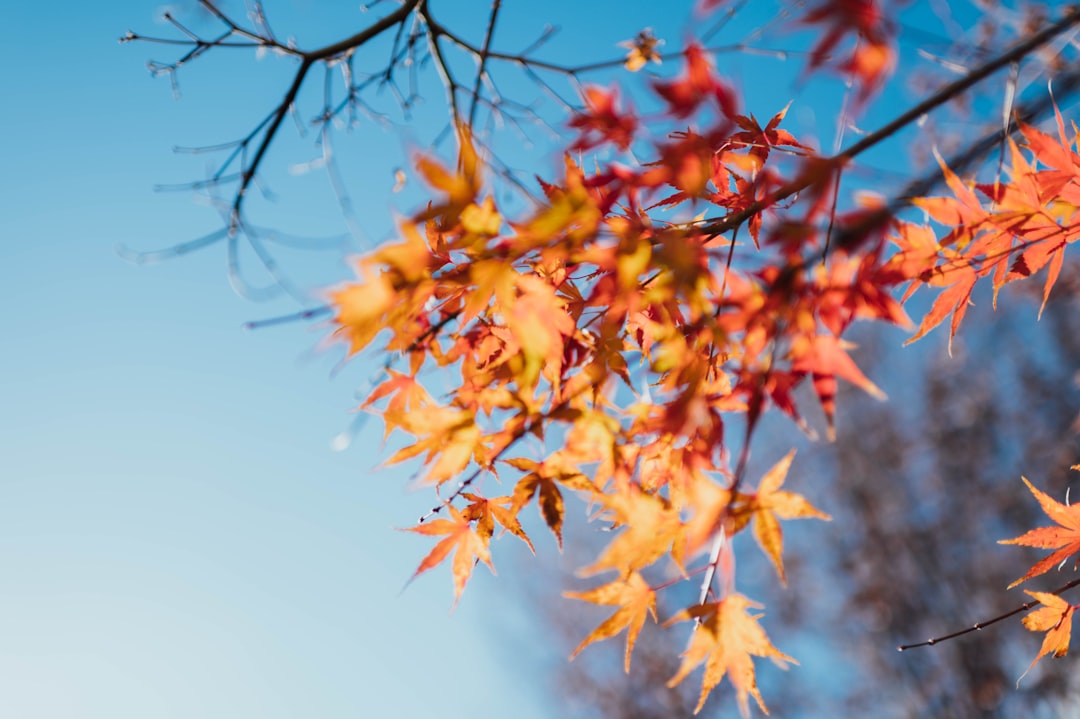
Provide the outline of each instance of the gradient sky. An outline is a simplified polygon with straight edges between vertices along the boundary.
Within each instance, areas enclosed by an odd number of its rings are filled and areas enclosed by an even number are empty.
[[[150,77],[145,62],[176,57],[169,48],[116,44],[126,29],[166,35],[159,3],[124,0],[110,3],[8,3],[0,13],[9,37],[0,46],[4,175],[0,183],[0,338],[0,660],[0,692],[5,715],[23,718],[268,717],[492,717],[543,718],[546,683],[528,673],[542,658],[514,591],[479,570],[452,616],[449,574],[440,569],[401,590],[431,541],[397,532],[432,505],[430,494],[406,492],[407,473],[372,470],[380,459],[378,422],[366,424],[346,452],[331,451],[375,365],[361,360],[331,375],[340,355],[313,351],[326,330],[301,324],[249,332],[242,323],[297,309],[289,299],[257,304],[238,298],[226,282],[222,247],[143,267],[121,260],[116,247],[156,250],[220,228],[218,214],[186,193],[154,193],[154,184],[202,179],[208,159],[171,154],[171,146],[217,143],[244,134],[279,97],[293,67],[285,60],[206,56],[180,75],[182,99],[173,99],[167,79]],[[445,116],[440,97],[418,108],[416,129],[404,133],[370,126],[340,139],[343,167],[363,233],[352,250],[392,234],[391,202],[405,213],[418,199],[415,182],[396,197],[389,192],[405,150],[427,142]],[[617,57],[616,43],[648,24],[677,47],[686,11],[655,14],[656,2],[554,3],[555,9],[507,2],[506,42],[536,36],[547,21],[569,25],[550,50],[564,60]],[[317,235],[342,231],[342,218],[323,172],[289,175],[289,164],[317,157],[312,137],[297,139],[289,127],[282,154],[268,159],[268,177],[282,200],[272,206],[255,199],[258,220],[286,231]],[[267,0],[271,20],[283,36],[294,30],[306,47],[347,34],[359,3]],[[315,297],[317,287],[345,276],[344,253],[338,246],[322,254],[283,251],[282,262]],[[778,110],[792,96],[791,82],[746,83],[763,59],[738,55],[730,68],[761,118]],[[542,145],[521,150],[520,161],[551,168]],[[792,110],[795,128],[817,130],[811,106]],[[522,556],[517,548],[496,556],[496,564]],[[835,82],[818,97],[828,102],[840,93]],[[545,536],[537,548],[555,551]]]

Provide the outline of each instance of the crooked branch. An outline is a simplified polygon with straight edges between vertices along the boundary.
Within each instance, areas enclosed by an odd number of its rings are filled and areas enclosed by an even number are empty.
[[[867,135],[845,150],[831,157],[827,161],[837,167],[842,166],[859,155],[886,140],[931,111],[943,105],[1004,67],[1020,60],[1061,34],[1080,23],[1080,5],[1069,8],[1061,20],[1032,35],[1009,50],[942,88],[931,96],[900,115],[879,129]],[[707,223],[700,228],[706,235],[715,236],[731,230],[762,211],[811,187],[816,181],[814,177],[793,180],[762,199],[753,203],[743,209]]]

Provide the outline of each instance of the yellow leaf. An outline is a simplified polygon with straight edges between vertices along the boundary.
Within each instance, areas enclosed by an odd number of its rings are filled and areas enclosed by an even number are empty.
[[[338,311],[335,320],[339,326],[334,332],[335,336],[345,338],[349,344],[348,354],[353,355],[364,349],[385,325],[383,321],[384,316],[395,300],[396,293],[388,277],[383,273],[373,274],[367,265],[361,265],[362,281],[345,285],[339,289],[331,291],[329,295],[329,303]]]
[[[697,620],[688,648],[683,655],[683,661],[677,672],[668,683],[669,688],[677,685],[698,666],[705,662],[702,691],[694,714],[701,710],[710,692],[726,675],[734,688],[742,717],[749,716],[748,697],[753,696],[762,711],[768,713],[756,684],[755,668],[751,657],[767,657],[782,668],[787,668],[787,663],[799,663],[775,648],[758,622],[760,614],[750,615],[747,608],[762,608],[758,604],[739,594],[731,594],[719,602],[689,607],[672,617],[665,625],[682,621]]]
[[[626,489],[597,498],[614,514],[616,523],[621,526],[619,533],[603,551],[595,563],[578,571],[581,576],[590,576],[608,570],[615,570],[624,576],[653,563],[672,550],[672,560],[678,564],[684,543],[681,536],[683,528],[678,513],[665,498],[645,493],[631,484]]]
[[[1022,621],[1026,628],[1034,632],[1046,632],[1040,651],[1020,679],[1028,673],[1042,657],[1052,653],[1055,658],[1067,655],[1071,636],[1071,624],[1075,607],[1059,596],[1050,593],[1026,591],[1027,594],[1038,600],[1043,606],[1024,617]]]
[[[786,577],[782,561],[783,535],[779,519],[815,518],[829,521],[831,517],[813,506],[801,495],[780,489],[787,475],[796,451],[792,450],[769,470],[760,482],[758,491],[751,499],[746,508],[740,509],[738,513],[751,512],[753,520],[753,534],[759,545],[772,562],[782,583],[786,584]]]
[[[480,206],[473,202],[465,208],[461,214],[462,225],[466,231],[474,234],[492,237],[498,235],[502,222],[502,218],[496,209],[492,198],[488,195]]]
[[[618,43],[618,46],[629,49],[625,63],[625,68],[631,72],[636,72],[646,65],[650,61],[658,64],[662,64],[662,59],[656,50],[658,46],[664,45],[664,41],[655,37],[651,28],[645,28],[639,32],[634,39]]]
[[[627,628],[627,642],[625,656],[625,671],[629,672],[633,648],[648,613],[656,620],[656,598],[655,593],[638,572],[632,572],[627,578],[618,580],[586,592],[564,592],[566,597],[603,605],[619,606],[618,611],[590,633],[572,653],[571,660],[591,643],[612,637]]]

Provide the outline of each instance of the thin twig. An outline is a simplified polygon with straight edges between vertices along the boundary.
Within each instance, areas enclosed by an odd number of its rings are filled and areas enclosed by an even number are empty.
[[[934,645],[972,632],[977,631],[1028,610],[1041,603],[1037,600],[1031,600],[1010,611],[983,622],[979,622],[968,628],[945,635],[929,639],[923,642],[902,645],[898,646],[898,651],[904,651],[910,649]],[[1048,593],[1058,595],[1070,589],[1080,585],[1080,579],[1075,579]]]

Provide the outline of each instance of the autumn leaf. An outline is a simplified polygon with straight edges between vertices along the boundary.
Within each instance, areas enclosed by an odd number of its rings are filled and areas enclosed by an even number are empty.
[[[513,498],[508,496],[490,498],[485,498],[473,493],[464,492],[460,495],[471,502],[462,513],[466,519],[476,522],[476,531],[483,538],[490,539],[493,534],[496,521],[505,530],[516,536],[527,544],[535,556],[535,549],[517,517],[518,512],[513,503]]]
[[[458,601],[477,561],[483,561],[493,573],[495,572],[491,559],[489,547],[490,534],[486,537],[473,529],[472,523],[467,517],[452,506],[446,505],[451,519],[437,519],[405,530],[428,536],[448,535],[438,542],[417,568],[410,581],[444,561],[450,553],[454,552],[451,568],[454,588],[454,605]]]
[[[724,116],[735,116],[735,101],[732,93],[713,72],[712,64],[703,48],[695,44],[690,44],[685,51],[686,68],[684,74],[675,80],[653,83],[654,90],[668,102],[668,110],[675,118],[685,118],[697,110],[700,104],[713,99]]]
[[[1020,680],[1036,665],[1041,658],[1051,653],[1055,658],[1067,655],[1071,636],[1071,625],[1075,607],[1059,596],[1051,593],[1024,591],[1028,594],[1038,600],[1043,606],[1024,617],[1022,621],[1026,628],[1034,632],[1046,632],[1040,651],[1021,677]]]
[[[731,594],[719,602],[693,606],[679,612],[668,621],[665,626],[678,622],[696,620],[688,649],[684,652],[681,666],[668,683],[668,687],[674,687],[699,665],[705,663],[702,691],[694,713],[699,713],[712,689],[726,676],[734,688],[742,717],[749,715],[748,697],[752,695],[763,712],[768,712],[757,686],[753,657],[769,658],[782,668],[797,661],[776,649],[758,623],[761,614],[750,615],[746,609],[759,609],[760,605],[739,594]]]
[[[916,333],[905,341],[905,345],[916,341],[940,324],[951,311],[952,317],[949,340],[949,350],[951,355],[952,341],[967,310],[974,287],[978,278],[973,268],[961,263],[947,265],[938,272],[939,283],[950,285],[935,300],[930,310],[924,317]]]
[[[654,623],[656,619],[656,596],[654,591],[638,572],[632,572],[629,576],[586,592],[564,592],[565,597],[603,605],[618,606],[618,610],[587,636],[571,654],[571,660],[591,643],[612,637],[627,628],[627,640],[625,656],[625,671],[629,672],[633,648],[647,615],[651,613]]]
[[[750,498],[747,506],[736,513],[736,528],[749,517],[753,520],[753,534],[758,544],[774,565],[782,583],[786,585],[786,576],[782,562],[783,534],[779,519],[817,518],[827,521],[832,520],[829,515],[815,508],[801,495],[781,489],[795,455],[795,450],[791,450],[788,454],[769,470],[760,481],[757,493]]]
[[[444,197],[425,212],[419,214],[416,219],[440,218],[445,225],[452,226],[457,224],[461,212],[468,206],[473,203],[480,188],[481,165],[473,143],[470,129],[465,124],[458,124],[456,132],[459,152],[455,170],[451,170],[432,158],[422,155],[416,158],[415,163],[418,172],[432,188]]]
[[[502,219],[495,206],[493,199],[489,196],[484,199],[482,204],[478,205],[474,203],[467,206],[461,213],[461,222],[464,229],[470,233],[482,236],[493,237],[498,234],[502,223]]]
[[[859,90],[856,99],[860,103],[866,100],[880,84],[895,62],[895,52],[890,43],[892,31],[881,10],[884,4],[876,0],[826,0],[807,12],[803,19],[806,24],[822,23],[828,26],[824,35],[811,51],[810,68],[822,66],[830,57],[848,34],[855,36],[849,58],[838,65],[839,70],[850,73],[858,82]]]
[[[564,508],[564,503],[562,495],[555,481],[550,477],[544,476],[534,471],[521,478],[515,487],[513,495],[513,506],[516,512],[521,510],[535,495],[539,495],[539,509],[544,520],[556,538],[559,549],[562,550],[562,528]]]
[[[1024,576],[1010,584],[1009,589],[1027,580],[1044,574],[1054,567],[1063,564],[1068,558],[1080,552],[1080,505],[1063,505],[1034,487],[1026,478],[1022,479],[1049,518],[1059,525],[1034,529],[1014,539],[998,541],[1002,544],[1013,544],[1044,549],[1056,549],[1053,553],[1036,563]]]
[[[678,513],[664,497],[646,493],[632,485],[596,499],[610,511],[620,529],[616,536],[602,552],[594,563],[579,570],[579,576],[591,576],[604,571],[615,570],[625,576],[655,562],[670,551],[673,560],[681,567],[681,556],[685,543],[682,539],[683,526]]]
[[[593,86],[587,86],[584,90],[585,110],[573,116],[568,124],[582,133],[572,146],[575,149],[588,149],[606,142],[611,142],[622,150],[627,150],[633,141],[637,126],[637,120],[632,111],[622,111],[616,90]]]
[[[623,47],[629,50],[624,66],[631,72],[636,72],[642,68],[649,62],[661,64],[662,60],[656,48],[664,44],[663,40],[655,37],[651,28],[646,28],[638,32],[634,39],[618,43],[618,47]]]
[[[834,418],[836,409],[837,377],[842,378],[859,387],[872,396],[880,400],[886,399],[884,393],[864,375],[845,350],[852,345],[844,342],[832,334],[828,333],[814,336],[811,340],[803,340],[794,345],[792,351],[793,356],[792,371],[810,374],[813,387],[824,412],[828,426],[829,439],[833,439],[835,435]]]
[[[386,373],[391,377],[375,388],[364,402],[360,405],[360,409],[366,409],[385,397],[390,397],[386,407],[381,412],[385,424],[384,437],[388,437],[395,427],[400,427],[410,413],[424,411],[433,401],[426,389],[418,382],[415,376],[407,375],[388,368]]]
[[[791,102],[771,118],[765,128],[761,127],[756,117],[752,114],[748,117],[740,115],[734,118],[736,123],[743,130],[731,136],[730,142],[746,145],[749,149],[749,154],[758,159],[755,169],[760,167],[767,160],[771,148],[785,146],[801,150],[810,150],[807,146],[800,143],[786,130],[779,128],[779,124],[785,117],[790,107]]]
[[[483,447],[483,435],[481,429],[475,422],[475,415],[471,412],[448,407],[429,407],[421,412],[408,413],[395,420],[397,425],[418,437],[415,442],[400,449],[386,461],[386,465],[392,465],[426,453],[425,464],[430,464],[424,481],[438,485],[455,476],[463,470],[473,458],[475,453]]]
[[[348,352],[351,356],[364,349],[384,327],[383,317],[395,301],[395,293],[392,283],[386,274],[370,269],[367,265],[361,264],[359,270],[362,274],[361,282],[347,284],[329,293],[329,301],[336,311],[335,321],[340,326],[335,330],[334,335],[345,339],[349,345]]]
[[[574,320],[566,311],[566,301],[558,296],[554,287],[536,275],[519,275],[515,278],[518,293],[515,298],[499,298],[506,310],[505,322],[521,349],[521,367],[517,373],[519,386],[532,387],[537,381],[544,366],[557,367],[561,364],[566,337],[573,335],[576,326]]]

